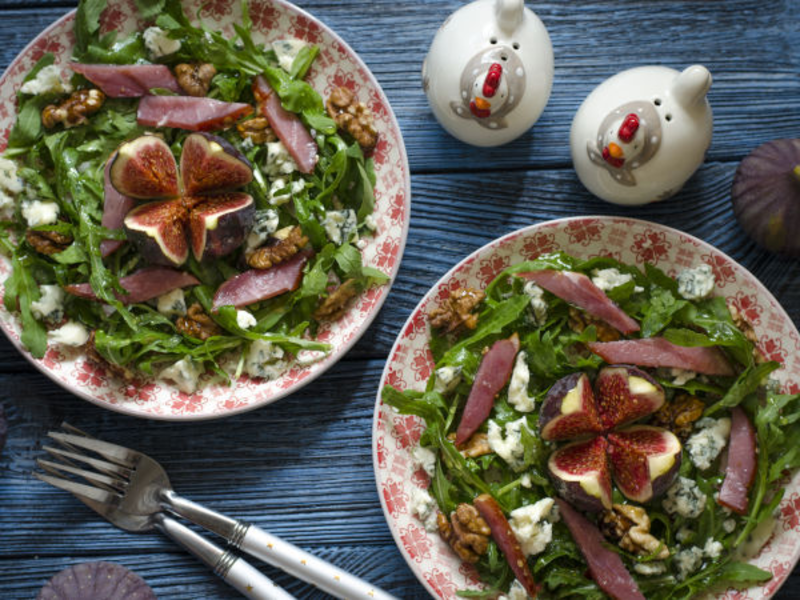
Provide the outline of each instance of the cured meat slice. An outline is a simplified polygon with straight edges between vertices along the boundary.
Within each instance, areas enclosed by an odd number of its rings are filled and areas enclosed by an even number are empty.
[[[456,437],[456,444],[459,445],[467,441],[488,417],[492,409],[495,396],[499,393],[509,380],[514,364],[514,359],[520,347],[518,335],[514,334],[508,339],[496,341],[484,357],[478,370],[458,427]]]
[[[731,410],[731,431],[730,435],[728,459],[725,476],[718,498],[720,504],[740,514],[746,514],[749,502],[748,494],[755,477],[757,462],[756,434],[753,426],[743,409],[737,406]]]
[[[151,89],[162,88],[179,94],[183,93],[174,76],[166,65],[112,65],[72,63],[69,68],[85,77],[100,88],[108,97],[115,98],[140,97],[149,95]]]
[[[145,96],[140,101],[137,113],[137,122],[141,125],[153,127],[171,127],[194,131],[211,131],[228,128],[241,118],[251,113],[253,109],[249,104],[226,102],[204,97],[178,96]]]
[[[597,527],[589,521],[562,499],[556,499],[560,514],[589,566],[590,574],[599,587],[610,596],[617,600],[646,600],[644,596],[623,563],[619,555],[605,547],[605,539]]]
[[[104,227],[111,230],[117,230],[122,228],[125,217],[129,211],[133,209],[137,202],[134,199],[119,193],[110,182],[110,167],[116,156],[115,151],[106,163],[104,171],[104,200],[103,213],[101,224]],[[124,243],[124,241],[118,240],[103,240],[100,245],[101,256],[105,257],[119,249]]]
[[[474,501],[474,505],[491,530],[492,537],[505,556],[507,561],[518,581],[522,584],[530,598],[535,598],[539,590],[539,586],[535,582],[524,553],[521,546],[496,500],[490,494],[481,494]]]
[[[588,344],[589,349],[610,364],[630,364],[651,367],[672,367],[685,369],[708,375],[733,376],[735,372],[724,355],[718,348],[708,347],[690,347],[678,346],[661,337],[634,340],[623,340],[612,342],[597,342]]]
[[[223,306],[231,305],[238,308],[252,304],[297,289],[302,279],[302,270],[308,260],[312,255],[312,251],[308,250],[299,253],[287,261],[265,270],[251,269],[230,278],[219,287],[213,299],[212,310],[216,311]]]
[[[590,314],[601,319],[622,333],[629,334],[640,330],[639,324],[622,310],[598,287],[587,276],[580,273],[566,271],[542,270],[540,271],[517,273],[518,276],[531,281],[560,298],[584,310]]]
[[[120,284],[129,293],[125,294],[116,293],[118,300],[124,304],[144,302],[176,289],[196,285],[200,283],[195,277],[190,274],[167,267],[146,267],[118,280]],[[98,299],[89,283],[66,285],[64,290],[73,295],[93,300]]]
[[[296,115],[287,111],[282,107],[280,99],[263,76],[258,75],[253,84],[253,92],[257,101],[260,114],[267,118],[276,134],[294,160],[301,172],[308,174],[314,170],[318,157],[318,150],[317,145],[304,125]]]

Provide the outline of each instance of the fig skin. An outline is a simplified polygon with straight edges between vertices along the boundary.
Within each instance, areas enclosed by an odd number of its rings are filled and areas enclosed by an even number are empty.
[[[121,195],[143,200],[153,200],[179,196],[178,173],[177,163],[168,145],[158,136],[146,134],[120,145],[111,160],[109,176],[112,187]]]
[[[682,447],[678,438],[671,432],[665,429],[644,425],[634,425],[608,435],[608,454],[614,481],[617,487],[626,498],[639,503],[645,503],[663,494],[674,482],[679,472],[682,461]],[[642,435],[658,436],[666,448],[673,451],[647,453],[646,448],[635,443],[636,434]],[[663,460],[669,460],[670,455],[673,461],[672,465],[664,472],[654,477],[650,470],[650,457],[657,457]]]
[[[190,219],[190,228],[192,240],[192,250],[198,261],[205,257],[219,257],[229,254],[242,245],[255,220],[255,203],[249,195],[240,193],[211,197],[192,209]],[[232,203],[239,199],[243,202],[250,202],[236,210],[224,213],[217,218],[216,226],[212,229],[207,227],[203,224],[203,214],[228,199]],[[203,245],[200,232],[205,232],[205,242]]]
[[[566,445],[552,453],[548,462],[548,469],[551,480],[559,496],[581,510],[588,512],[599,512],[603,510],[610,510],[612,506],[611,493],[611,478],[609,464],[607,457],[608,442],[602,437],[598,436],[589,440],[576,442]],[[571,473],[559,467],[558,462],[573,459],[578,463],[576,467],[584,466],[590,461],[584,460],[587,455],[600,464],[594,465],[595,470],[581,478],[581,473]],[[589,481],[596,473],[595,482],[601,496],[596,496],[586,491],[582,485],[582,481]]]
[[[602,368],[596,377],[594,391],[598,406],[599,416],[605,430],[609,431],[655,413],[665,403],[665,393],[662,387],[648,374],[632,365],[612,365]],[[638,393],[631,390],[631,377],[643,380],[653,388]]]
[[[129,241],[135,244],[142,257],[150,264],[166,266],[181,266],[188,257],[189,247],[187,242],[188,234],[188,208],[180,199],[166,200],[141,205],[129,212],[124,221],[124,228]],[[169,244],[164,239],[171,239],[173,243]],[[165,247],[169,247],[169,252],[165,252]]]
[[[576,372],[560,379],[551,387],[541,407],[539,419],[540,436],[547,441],[554,441],[575,438],[582,435],[601,432],[603,429],[597,413],[596,403],[588,376],[584,373]],[[567,398],[568,394],[577,388],[580,388],[581,400],[581,407],[576,411],[563,414],[564,402]]]

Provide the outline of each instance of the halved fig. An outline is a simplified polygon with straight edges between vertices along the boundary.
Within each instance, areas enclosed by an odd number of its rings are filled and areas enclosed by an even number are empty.
[[[188,246],[187,241],[189,208],[181,198],[170,200],[153,202],[141,205],[129,212],[124,221],[125,230],[129,239],[135,244],[145,260],[153,264],[168,265],[182,265],[188,257]]]
[[[571,443],[552,453],[548,462],[548,468],[555,487],[560,496],[578,508],[590,512],[598,512],[604,509],[610,510],[612,506],[611,491],[611,479],[607,455],[608,442],[600,436],[588,440]]]
[[[678,474],[681,462],[681,444],[678,438],[670,431],[657,427],[642,425],[634,425],[608,435],[608,455],[615,483],[621,492],[629,499],[643,504],[662,494],[671,486]]]
[[[216,257],[227,255],[241,245],[253,224],[255,213],[255,205],[252,197],[246,193],[237,192],[210,196],[204,199],[195,198],[196,202],[190,212],[189,225],[193,255],[200,261],[205,255]]]
[[[627,365],[613,365],[601,369],[595,381],[595,391],[600,419],[605,430],[610,430],[656,412],[663,404],[665,400],[665,394],[663,388],[648,374],[635,367]]]
[[[597,433],[604,430],[599,418],[590,380],[585,373],[573,373],[557,381],[550,389],[542,405],[539,418],[540,435],[543,440],[551,441],[568,439],[591,433]]]
[[[185,138],[181,156],[180,167],[184,193],[190,196],[231,191],[250,183],[253,178],[252,166],[246,158],[224,139],[207,133],[194,133]]]
[[[119,147],[111,165],[110,178],[112,185],[120,194],[134,198],[152,200],[179,196],[178,172],[177,163],[168,145],[159,137],[152,135],[144,135],[123,144]]]

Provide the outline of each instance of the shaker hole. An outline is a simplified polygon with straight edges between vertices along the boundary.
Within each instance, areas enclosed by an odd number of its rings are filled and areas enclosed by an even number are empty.
[[[672,115],[671,113],[667,113],[665,116],[666,121],[668,121],[668,122],[672,120]]]
[[[661,98],[655,98],[653,102],[656,106],[660,106],[662,103],[662,102]]]
[[[507,61],[508,60],[508,56],[506,54],[502,54],[501,56],[501,60],[503,61]]]
[[[490,37],[490,43],[494,45],[495,44],[497,44],[497,40],[498,41],[496,37],[492,37],[491,39]]]
[[[518,42],[514,42],[512,45],[512,46],[514,50],[518,50],[520,49],[520,45]]]

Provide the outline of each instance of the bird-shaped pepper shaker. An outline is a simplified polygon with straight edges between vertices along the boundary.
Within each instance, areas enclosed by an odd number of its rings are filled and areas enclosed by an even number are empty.
[[[548,33],[541,21],[530,9],[525,8],[523,0],[476,0],[453,13],[437,32],[423,66],[423,86],[435,117],[448,132],[458,139],[477,146],[495,146],[509,142],[527,131],[539,118],[548,100],[553,81],[553,53]]]
[[[585,99],[574,118],[571,131],[571,149],[574,166],[581,181],[592,193],[611,203],[636,205],[664,199],[676,194],[702,163],[711,141],[712,127],[712,114],[706,95],[711,85],[711,75],[705,67],[694,65],[681,72],[661,66],[640,67],[621,72],[602,83]]]

